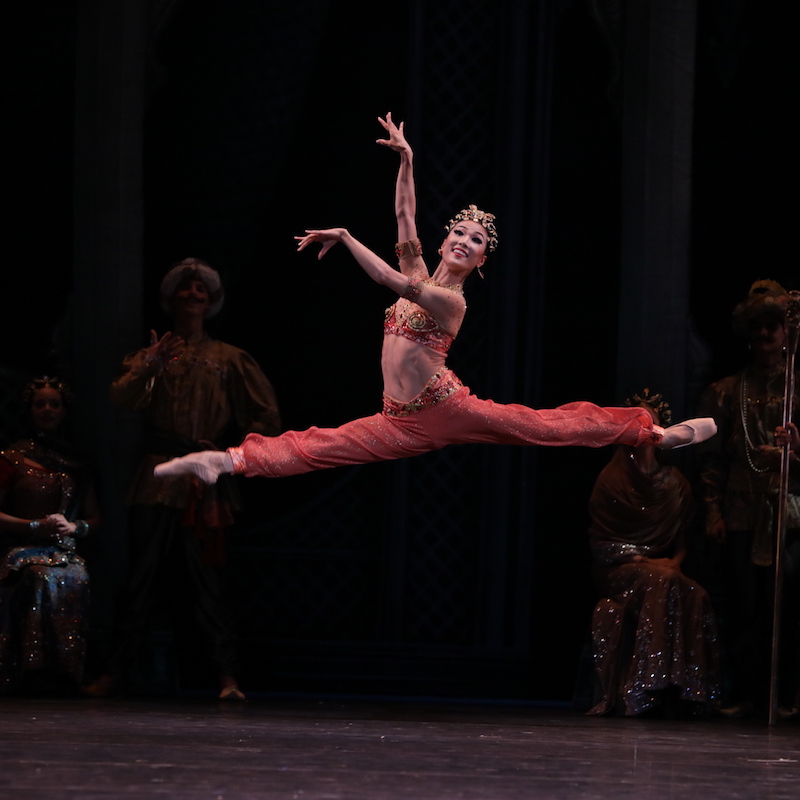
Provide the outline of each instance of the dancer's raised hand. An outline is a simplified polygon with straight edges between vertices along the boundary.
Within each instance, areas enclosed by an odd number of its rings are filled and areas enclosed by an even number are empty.
[[[404,123],[400,122],[398,126],[393,122],[391,112],[388,112],[385,119],[379,117],[378,121],[388,133],[388,138],[375,140],[377,143],[399,152],[411,152],[411,148],[404,135]]]

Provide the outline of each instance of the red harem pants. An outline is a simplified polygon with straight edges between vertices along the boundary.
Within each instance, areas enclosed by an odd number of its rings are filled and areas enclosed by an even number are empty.
[[[404,458],[423,454],[452,444],[475,443],[598,447],[619,443],[635,446],[649,438],[653,431],[650,414],[642,408],[602,408],[588,402],[575,402],[553,409],[537,410],[518,404],[501,404],[475,397],[448,369],[439,372],[414,402],[402,403],[384,398],[384,412],[355,420],[336,428],[310,428],[304,432],[290,431],[276,437],[249,434],[240,447],[230,449],[236,473],[249,476],[284,477],[329,468]]]

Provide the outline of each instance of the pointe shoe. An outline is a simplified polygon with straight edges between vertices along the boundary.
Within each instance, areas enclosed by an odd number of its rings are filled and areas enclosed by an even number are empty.
[[[715,435],[717,431],[717,427],[713,418],[705,417],[688,420],[669,427],[663,430],[663,437],[654,445],[660,449],[676,449],[705,441]]]
[[[186,455],[158,465],[154,469],[154,475],[159,478],[186,475],[194,475],[207,484],[215,484],[222,473],[231,473],[235,470],[230,455],[225,451],[203,451]]]

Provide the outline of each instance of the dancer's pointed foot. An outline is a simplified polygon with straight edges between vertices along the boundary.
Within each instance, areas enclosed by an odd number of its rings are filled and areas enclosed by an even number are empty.
[[[203,451],[186,455],[158,465],[154,468],[154,475],[159,478],[186,475],[192,475],[197,477],[206,484],[215,484],[222,473],[233,473],[233,463],[229,454],[225,451]]]
[[[655,446],[660,449],[677,449],[688,445],[701,443],[715,435],[717,431],[717,427],[713,418],[705,417],[685,421],[664,429],[661,439],[655,442]]]

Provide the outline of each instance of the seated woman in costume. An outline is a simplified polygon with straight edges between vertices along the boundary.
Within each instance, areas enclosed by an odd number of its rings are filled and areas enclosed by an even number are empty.
[[[95,531],[99,523],[98,506],[88,472],[71,447],[58,434],[67,412],[69,390],[59,379],[46,377],[32,381],[23,391],[31,433],[0,452],[0,691],[49,686],[74,689],[82,678],[86,647],[89,580],[84,560],[76,551],[76,541]]]
[[[595,580],[603,596],[594,609],[592,624],[593,658],[601,698],[588,713],[594,716],[613,712],[629,716],[640,715],[674,700],[687,701],[690,713],[709,711],[720,690],[716,622],[706,590],[681,572],[686,553],[685,532],[693,514],[692,492],[686,479],[675,467],[660,465],[653,447],[620,446],[596,481],[589,503],[591,522],[589,531]],[[671,413],[661,396],[646,389],[626,402],[649,411],[656,424],[669,426]]]
[[[343,243],[370,278],[400,296],[386,313],[381,364],[384,384],[383,412],[331,429],[311,428],[303,432],[291,431],[272,438],[250,433],[241,445],[224,452],[193,453],[155,467],[156,476],[192,474],[212,484],[222,472],[278,478],[326,468],[410,457],[455,444],[470,443],[598,447],[616,443],[636,445],[646,442],[662,448],[678,447],[708,438],[717,430],[711,418],[681,423],[668,433],[653,424],[649,414],[641,408],[603,408],[583,401],[541,411],[517,404],[503,404],[477,398],[446,366],[446,355],[460,329],[467,308],[463,291],[464,283],[474,270],[479,272],[499,243],[494,216],[472,205],[456,214],[449,223],[433,275],[426,266],[417,234],[413,154],[402,129],[388,116],[380,121],[389,137],[378,142],[400,154],[400,164],[395,191],[399,270],[390,266],[343,228],[311,230],[296,238],[301,251],[313,244],[321,244],[320,259],[337,243]]]

